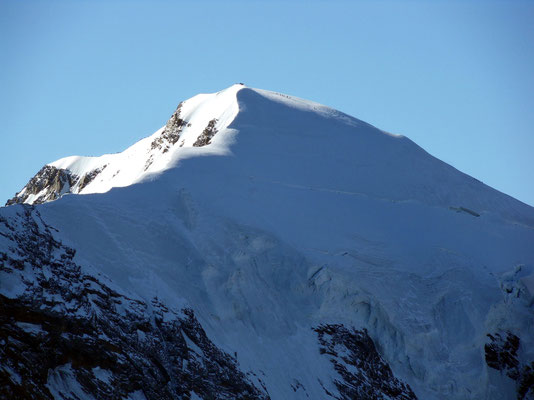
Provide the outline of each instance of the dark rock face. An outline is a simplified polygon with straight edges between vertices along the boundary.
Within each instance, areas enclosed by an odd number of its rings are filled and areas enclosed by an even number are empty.
[[[180,118],[182,106],[181,102],[171,117],[166,124],[165,128],[159,137],[154,140],[151,145],[151,149],[159,149],[163,152],[167,152],[170,147],[176,143],[179,139],[184,126],[186,125],[186,121]]]
[[[17,206],[16,215],[8,218],[0,217],[0,233],[4,251],[0,251],[0,399],[18,398],[25,399],[78,398],[86,392],[96,399],[124,398],[138,390],[148,399],[189,399],[194,393],[203,399],[269,399],[266,389],[255,386],[251,379],[252,372],[245,374],[240,370],[236,359],[217,348],[209,339],[191,309],[170,310],[155,297],[149,304],[126,296],[109,287],[97,277],[87,274],[72,260],[76,252],[53,238],[53,228],[47,225],[32,206]]]
[[[197,139],[193,145],[195,147],[201,147],[210,144],[212,139],[218,131],[215,126],[217,119],[213,119],[211,120],[210,120],[207,126],[202,133]]]
[[[534,362],[531,362],[530,365],[524,365],[521,371],[520,379],[518,382],[518,386],[517,390],[518,394],[518,399],[534,399]]]
[[[520,346],[520,338],[510,332],[500,332],[486,335],[490,341],[484,347],[486,364],[492,368],[503,372],[510,378],[516,381],[517,385],[517,399],[534,399],[534,362],[527,364],[521,364],[518,353]]]
[[[484,346],[485,352],[485,359],[488,366],[495,369],[507,372],[507,375],[513,379],[517,379],[519,362],[517,356],[517,352],[519,348],[520,340],[517,336],[507,331],[504,336],[499,333],[495,333],[494,335],[489,334],[487,335],[490,340],[491,341]]]
[[[14,204],[22,204],[28,199],[30,195],[35,195],[41,193],[38,198],[33,201],[33,204],[40,204],[57,199],[66,193],[79,192],[95,179],[107,166],[107,165],[95,169],[85,174],[81,177],[73,173],[66,169],[60,169],[50,165],[45,165],[28,183],[16,196],[6,202],[6,206]]]
[[[89,172],[82,176],[83,177],[79,180],[78,191],[82,190],[98,176],[107,166],[107,165],[102,166],[104,167],[98,168],[97,168]]]
[[[181,111],[183,103],[180,103],[171,117],[167,122],[165,127],[162,132],[151,144],[151,150],[158,150],[165,154],[173,145],[177,143],[181,135],[183,129],[187,124],[186,120],[181,119]],[[153,155],[151,155],[145,164],[145,170],[147,170],[153,162]]]
[[[31,195],[36,195],[46,189],[46,192],[40,195],[39,198],[34,201],[34,204],[39,204],[59,198],[64,193],[77,183],[79,179],[78,175],[73,174],[69,171],[64,169],[59,169],[53,166],[45,165],[27,184],[22,191],[6,202],[6,206],[18,203],[23,203]]]
[[[365,330],[348,329],[343,324],[324,324],[314,329],[318,336],[321,354],[327,355],[341,378],[334,381],[340,395],[336,396],[324,388],[326,395],[340,400],[357,399],[417,399],[410,386],[395,378],[389,366],[377,351],[373,341]]]

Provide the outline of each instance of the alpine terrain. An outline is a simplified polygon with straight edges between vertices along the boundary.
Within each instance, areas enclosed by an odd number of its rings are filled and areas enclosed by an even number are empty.
[[[336,110],[305,100],[238,84],[213,94],[202,94],[180,103],[164,127],[120,153],[93,157],[70,156],[46,165],[0,210],[0,398],[13,399],[534,399],[534,208],[493,189],[432,156],[404,136],[390,134]]]

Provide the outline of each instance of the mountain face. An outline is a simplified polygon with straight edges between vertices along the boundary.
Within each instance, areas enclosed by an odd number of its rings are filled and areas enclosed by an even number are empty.
[[[44,166],[0,212],[0,398],[139,399],[534,399],[534,209],[460,172],[432,156],[405,137],[389,134],[331,108],[282,94],[236,85],[215,94],[198,95],[181,103],[164,127],[120,153],[94,157],[68,157]]]

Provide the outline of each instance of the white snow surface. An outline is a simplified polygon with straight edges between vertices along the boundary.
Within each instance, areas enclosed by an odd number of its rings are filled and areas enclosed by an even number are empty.
[[[183,129],[179,142],[168,152],[162,154],[158,149],[151,149],[151,143],[163,133],[164,126],[153,134],[139,141],[121,153],[109,154],[97,157],[69,156],[48,164],[60,169],[66,169],[80,177],[97,169],[103,169],[93,181],[80,190],[79,184],[73,187],[71,191],[78,194],[101,193],[109,191],[112,187],[121,187],[131,185],[172,166],[181,159],[200,155],[223,154],[228,150],[228,146],[232,139],[232,129],[225,129],[239,111],[235,100],[236,92],[243,86],[233,85],[225,90],[212,94],[200,94],[182,103],[181,117],[189,124]],[[217,119],[216,128],[225,132],[216,136],[209,147],[199,148],[192,145],[213,118]],[[39,197],[41,193],[31,195],[26,202],[31,204]],[[146,168],[146,163],[151,155],[155,161]]]
[[[196,96],[184,102],[182,118],[192,125],[184,129],[179,143],[156,159],[147,171],[143,170],[150,153],[150,144],[162,129],[120,153],[94,157],[68,157],[50,164],[81,175],[107,164],[103,172],[77,195],[69,195],[37,207],[45,220],[59,230],[59,239],[76,249],[76,262],[106,275],[115,285],[148,301],[155,296],[170,307],[182,307],[185,301],[195,310],[209,337],[226,352],[236,354],[242,370],[260,371],[272,399],[304,398],[322,399],[326,396],[317,379],[335,394],[335,372],[326,357],[319,354],[317,336],[310,328],[326,322],[367,329],[396,376],[408,383],[420,399],[491,399],[516,398],[510,383],[495,386],[494,372],[485,367],[483,347],[488,333],[507,328],[520,336],[525,354],[534,359],[534,332],[531,284],[534,271],[534,209],[460,172],[433,157],[405,137],[388,134],[368,124],[325,106],[281,94],[236,85],[214,94]],[[208,146],[197,148],[191,146],[210,120],[216,118],[219,131]],[[511,299],[503,289],[503,284],[527,288]],[[49,383],[68,375],[68,368],[50,374]],[[297,380],[306,388],[295,392],[290,386]],[[454,211],[461,207],[481,215]]]

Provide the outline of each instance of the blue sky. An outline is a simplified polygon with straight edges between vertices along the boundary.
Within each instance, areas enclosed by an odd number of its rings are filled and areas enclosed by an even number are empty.
[[[404,134],[435,156],[503,192],[534,206],[534,2],[448,1],[378,1],[374,2],[330,1],[226,1],[222,2],[124,1],[4,1],[0,2],[0,203],[13,196],[44,164],[69,155],[96,155],[120,151],[162,126],[180,101],[201,92],[215,92],[239,81],[253,87],[283,92],[329,105],[392,133]]]

